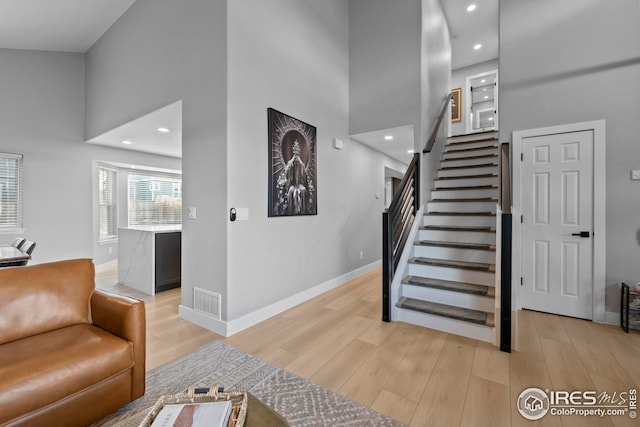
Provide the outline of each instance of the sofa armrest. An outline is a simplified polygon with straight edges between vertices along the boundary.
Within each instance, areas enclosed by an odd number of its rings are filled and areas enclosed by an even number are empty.
[[[146,322],[144,302],[131,298],[96,289],[91,298],[91,312],[94,325],[126,340],[132,342],[135,363],[132,373],[132,401],[144,395],[145,389],[146,328]]]

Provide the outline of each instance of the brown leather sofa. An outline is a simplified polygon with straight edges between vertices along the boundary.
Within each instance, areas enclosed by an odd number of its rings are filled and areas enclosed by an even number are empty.
[[[101,418],[143,395],[145,390],[145,310],[143,302],[95,289],[94,265],[90,259],[80,259],[23,267],[0,268],[0,426],[83,426]]]

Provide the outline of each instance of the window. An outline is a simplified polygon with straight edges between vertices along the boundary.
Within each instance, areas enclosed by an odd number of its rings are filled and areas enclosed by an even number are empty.
[[[17,230],[23,228],[22,211],[22,155],[6,154],[0,153],[0,231]]]
[[[99,168],[99,242],[106,242],[117,238],[117,171],[101,166]]]
[[[129,174],[128,179],[128,214],[129,226],[138,225],[166,225],[182,223],[182,184],[181,177],[177,176],[147,175],[139,175]]]

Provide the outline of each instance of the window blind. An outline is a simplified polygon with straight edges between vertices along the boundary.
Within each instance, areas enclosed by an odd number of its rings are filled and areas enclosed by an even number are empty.
[[[117,239],[117,171],[101,166],[99,166],[99,241],[102,242]]]
[[[182,177],[171,176],[129,174],[128,179],[128,216],[129,226],[136,225],[169,225],[182,223]]]
[[[22,211],[22,167],[23,159],[22,155],[0,153],[0,230],[8,230],[21,229],[23,226]]]

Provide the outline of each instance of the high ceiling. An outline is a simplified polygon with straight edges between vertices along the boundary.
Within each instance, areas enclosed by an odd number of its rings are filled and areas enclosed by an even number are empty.
[[[452,70],[498,58],[499,54],[499,0],[442,0],[441,2],[448,22],[452,45]],[[476,9],[470,12],[466,10],[471,5],[475,5]],[[479,50],[473,50],[476,44],[483,45]]]
[[[71,52],[86,52],[123,13],[133,4],[135,0],[0,0],[0,48],[56,51]]]
[[[0,48],[59,51],[85,53],[123,13],[133,4],[136,0],[0,0]],[[452,70],[493,59],[498,57],[498,0],[441,0],[449,26],[452,39]],[[171,105],[107,132],[87,142],[177,157],[181,156],[181,103]],[[357,140],[408,164],[411,154],[406,152],[413,147],[413,127],[390,128],[353,136]],[[170,127],[177,130],[168,134],[158,134],[157,126]],[[467,12],[467,7],[472,3],[477,6],[475,11]],[[394,140],[390,142],[383,139],[387,135],[394,135]],[[477,51],[472,48],[478,42],[484,46]],[[127,146],[122,144],[122,140],[132,140],[132,144]],[[170,123],[165,125],[155,123]]]
[[[114,148],[131,150],[179,158],[182,158],[182,101],[177,101],[106,132],[87,141],[89,143],[108,146]]]

